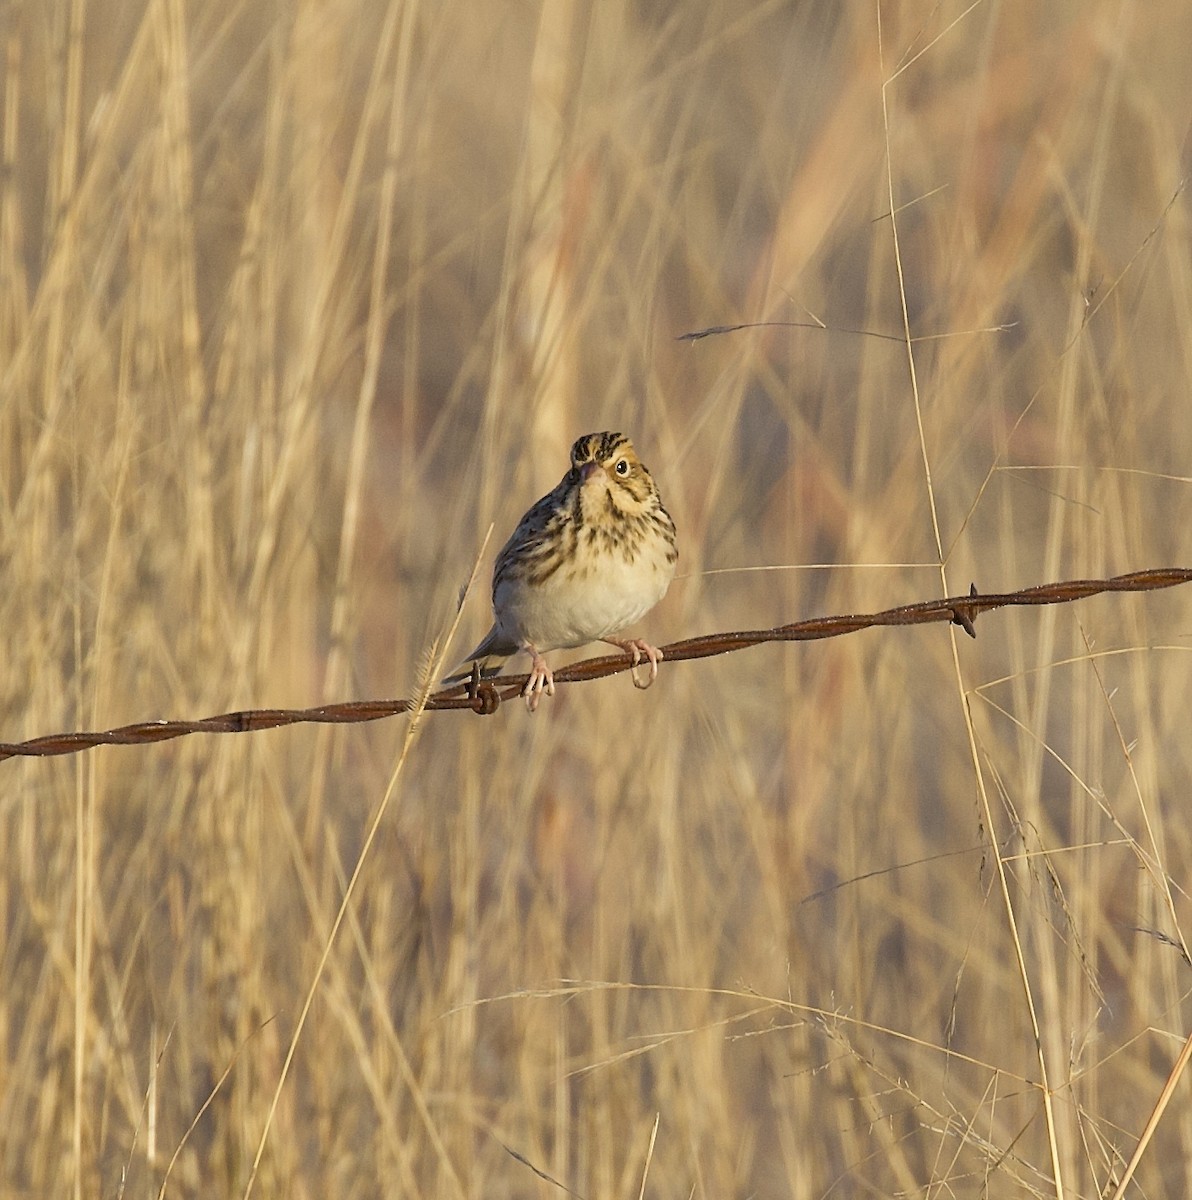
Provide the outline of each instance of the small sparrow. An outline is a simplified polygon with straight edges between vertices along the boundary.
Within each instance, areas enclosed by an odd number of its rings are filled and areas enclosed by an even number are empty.
[[[675,524],[663,505],[652,476],[638,458],[630,440],[616,431],[581,436],[571,448],[571,467],[557,486],[528,510],[496,559],[492,588],[494,627],[464,661],[480,663],[483,675],[495,675],[500,666],[487,667],[489,658],[505,659],[520,650],[532,655],[532,669],[522,694],[533,713],[542,694],[555,694],[553,675],[543,653],[602,640],[632,654],[635,668],[644,656],[651,666],[645,684],[633,675],[634,686],[646,688],[656,679],[662,652],[640,638],[621,639],[613,636],[652,609],[664,595],[673,577],[677,556]],[[465,671],[444,681],[450,685],[468,677]]]

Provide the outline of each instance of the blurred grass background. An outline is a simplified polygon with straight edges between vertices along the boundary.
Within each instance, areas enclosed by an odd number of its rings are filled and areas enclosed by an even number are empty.
[[[0,7],[3,71],[0,183],[0,737],[410,692],[492,522],[497,528],[450,659],[486,630],[490,556],[528,504],[556,483],[579,433],[617,427],[634,438],[681,530],[680,578],[640,631],[655,641],[928,598],[1187,562],[1191,507],[1192,252],[1188,193],[1192,9],[1176,0],[1027,3],[580,3],[169,0],[9,2]],[[559,1196],[506,1147],[587,1198],[706,1196],[1099,1196],[1121,1172],[1187,1033],[1188,824],[1191,592],[1182,590],[984,617],[977,642],[925,627],[665,667],[648,694],[620,678],[561,691],[539,711],[429,717],[407,763],[280,1094],[254,1195]],[[398,719],[368,727],[298,729],[1,765],[0,1192],[17,1197],[243,1195],[305,993],[406,731]],[[1192,1122],[1182,1100],[1161,1125],[1137,1176],[1148,1197],[1184,1197],[1192,1186]],[[759,329],[679,344],[678,333],[762,319],[828,327]],[[906,300],[919,402],[900,337]]]

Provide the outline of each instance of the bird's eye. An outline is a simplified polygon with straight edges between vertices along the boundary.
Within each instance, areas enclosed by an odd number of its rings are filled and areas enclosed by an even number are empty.
[[[629,465],[627,459],[621,459],[616,464],[615,471],[618,476],[625,477],[629,472]]]

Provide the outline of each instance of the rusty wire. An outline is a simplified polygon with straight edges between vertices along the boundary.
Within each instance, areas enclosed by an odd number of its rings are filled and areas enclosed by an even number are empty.
[[[913,625],[944,621],[959,625],[975,638],[975,618],[982,612],[1005,607],[1062,604],[1108,592],[1146,592],[1192,582],[1192,568],[1157,568],[1104,579],[1059,582],[1001,594],[978,594],[974,585],[968,595],[901,606],[874,613],[815,618],[766,629],[719,633],[683,640],[661,647],[668,663],[716,656],[767,643],[818,640],[883,626]],[[102,745],[136,745],[163,741],[196,733],[244,733],[303,723],[346,724],[373,721],[410,711],[417,703],[412,699],[349,702],[304,709],[254,709],[227,713],[196,720],[142,722],[105,731],[59,733],[16,743],[0,743],[0,759],[65,755]],[[470,710],[486,716],[496,712],[502,701],[518,697],[529,676],[524,674],[458,684],[430,694],[424,707],[429,710]],[[626,653],[583,660],[554,671],[555,683],[579,683],[631,670],[631,657]]]

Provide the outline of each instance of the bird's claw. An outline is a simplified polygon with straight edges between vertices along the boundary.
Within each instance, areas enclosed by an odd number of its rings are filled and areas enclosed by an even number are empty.
[[[658,677],[658,665],[664,656],[662,651],[641,639],[604,639],[609,643],[632,655],[631,677],[634,687],[645,691]],[[649,674],[644,682],[637,676],[636,669],[644,657],[649,663]]]
[[[538,704],[543,693],[552,697],[556,694],[552,671],[542,656],[535,651],[533,655],[532,668],[522,693],[526,701],[528,711],[532,713],[536,711]]]

